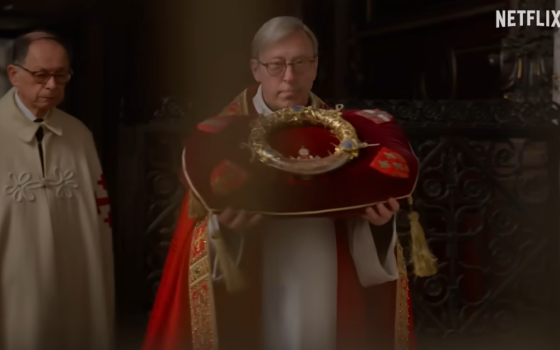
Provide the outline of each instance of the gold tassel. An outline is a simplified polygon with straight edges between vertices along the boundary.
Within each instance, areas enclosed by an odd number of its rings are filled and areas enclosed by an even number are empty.
[[[228,251],[226,243],[221,231],[217,230],[210,233],[210,238],[213,241],[216,252],[218,262],[218,266],[225,280],[226,288],[228,292],[238,292],[244,289],[245,286],[244,279],[241,272],[232,258]]]
[[[426,277],[431,276],[437,273],[437,260],[431,252],[427,244],[424,231],[419,221],[419,216],[418,212],[412,210],[412,197],[409,197],[409,203],[411,207],[411,211],[408,216],[410,223],[410,227],[412,243],[412,259],[415,275],[419,277]]]
[[[208,214],[208,212],[202,203],[191,189],[189,191],[188,215],[188,216],[192,218],[196,218],[200,219],[205,218]]]

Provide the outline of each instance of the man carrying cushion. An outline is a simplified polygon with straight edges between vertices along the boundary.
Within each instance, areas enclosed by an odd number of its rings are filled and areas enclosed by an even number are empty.
[[[408,283],[404,261],[394,228],[394,215],[399,209],[398,201],[391,198],[386,203],[365,209],[361,218],[340,220],[325,218],[293,218],[278,220],[229,209],[217,215],[194,217],[188,210],[196,199],[191,191],[185,199],[150,320],[144,350],[208,349],[271,350],[325,350],[408,349],[412,339],[409,304]],[[291,17],[276,17],[264,24],[253,39],[251,69],[258,84],[245,90],[222,111],[221,115],[267,115],[284,108],[304,105],[320,108],[328,108],[311,90],[318,68],[318,44],[315,35],[298,19]],[[216,262],[211,260],[218,244],[212,238],[206,239],[211,228],[223,231],[229,251],[235,251],[236,262],[244,276],[246,287],[242,292],[232,293],[227,291],[222,274],[217,273]],[[228,123],[218,117],[203,123],[202,127],[209,132],[218,132]]]

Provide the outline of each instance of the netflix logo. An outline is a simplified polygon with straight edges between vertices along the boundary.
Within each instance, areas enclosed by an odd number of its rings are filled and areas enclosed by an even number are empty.
[[[544,11],[534,10],[498,10],[496,13],[496,28],[523,26],[530,26],[534,25],[542,27],[553,27],[560,28],[560,10],[548,10]]]

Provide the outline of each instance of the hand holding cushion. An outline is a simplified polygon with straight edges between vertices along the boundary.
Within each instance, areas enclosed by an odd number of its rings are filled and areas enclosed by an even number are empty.
[[[378,226],[386,225],[385,224],[390,221],[393,216],[400,208],[400,206],[397,200],[391,197],[387,202],[387,204],[381,203],[377,204],[374,209],[374,207],[367,207],[365,214],[361,217],[367,220],[372,224]]]
[[[218,215],[218,222],[225,227],[230,230],[235,231],[241,231],[248,230],[252,228],[258,224],[262,220],[262,215],[257,214],[255,215],[249,216],[246,211],[242,210],[240,211],[236,211],[230,208],[228,208]]]

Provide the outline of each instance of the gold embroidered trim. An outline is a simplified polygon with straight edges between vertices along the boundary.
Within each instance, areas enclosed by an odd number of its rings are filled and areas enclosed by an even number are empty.
[[[193,350],[218,350],[217,331],[215,316],[211,270],[207,233],[208,220],[206,219],[196,223],[192,239],[189,260],[189,293],[191,317],[191,326]]]
[[[409,301],[409,287],[405,261],[402,246],[397,242],[397,262],[399,273],[399,277],[396,288],[396,306],[395,329],[395,350],[409,350],[409,309],[408,305]]]

